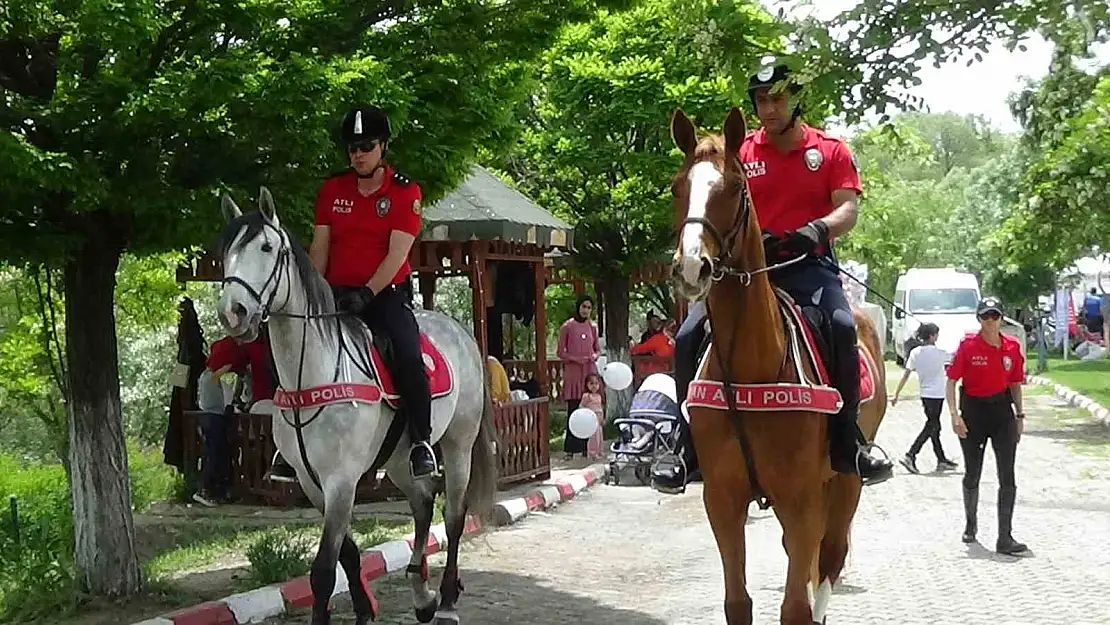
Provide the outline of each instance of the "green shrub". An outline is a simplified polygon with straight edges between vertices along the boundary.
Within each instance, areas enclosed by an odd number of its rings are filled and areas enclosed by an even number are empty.
[[[78,599],[74,575],[74,531],[68,478],[61,464],[26,464],[11,456],[0,454],[0,557],[0,620],[24,621],[70,609],[76,606]],[[144,450],[129,442],[128,451],[133,505],[136,511],[145,510],[151,503],[172,497],[179,480],[173,468],[163,465],[161,451],[154,449]],[[10,498],[15,495],[18,512],[18,528],[13,519]]]
[[[58,611],[58,601],[72,605],[74,601],[73,584],[73,528],[67,475],[61,465],[40,465],[22,466],[13,458],[0,455],[0,493],[5,497],[0,507],[3,517],[0,521],[0,615],[18,615],[22,620]],[[15,497],[18,521],[14,517],[11,504],[11,496]]]
[[[250,563],[250,577],[259,584],[270,584],[284,581],[308,573],[310,566],[309,558],[312,553],[314,541],[306,535],[294,532],[286,528],[279,528],[265,533],[250,544],[246,551],[247,558]]]

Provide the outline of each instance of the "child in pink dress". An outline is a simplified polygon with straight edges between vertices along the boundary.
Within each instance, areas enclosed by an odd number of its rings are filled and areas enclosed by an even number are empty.
[[[604,414],[603,398],[601,394],[602,379],[596,372],[587,375],[585,383],[586,391],[582,394],[580,408],[586,408],[592,410],[598,418],[598,428],[587,442],[587,457],[591,459],[599,459],[605,457],[603,436]]]

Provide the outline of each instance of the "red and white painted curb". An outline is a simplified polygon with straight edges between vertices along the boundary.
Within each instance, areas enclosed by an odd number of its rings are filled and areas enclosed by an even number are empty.
[[[258,622],[294,609],[312,607],[313,597],[308,575],[195,606],[131,625],[235,625]],[[608,465],[594,465],[572,476],[539,486],[522,497],[500,501],[496,505],[494,517],[498,526],[514,523],[530,513],[568,501],[607,476]],[[379,544],[366,551],[361,557],[361,581],[374,606],[375,612],[379,613],[377,601],[370,591],[369,582],[406,568],[412,555],[414,535],[410,534],[404,539]],[[432,555],[447,547],[446,529],[442,523],[431,527],[426,553]],[[349,587],[346,575],[337,564],[336,585],[332,596],[347,592]],[[480,532],[481,524],[471,516],[465,524],[464,537]]]
[[[1071,405],[1087,411],[1097,419],[1102,426],[1110,428],[1110,409],[1102,406],[1097,402],[1065,386],[1043,377],[1031,375],[1027,377],[1027,381],[1034,384],[1053,387],[1055,394],[1066,401]]]

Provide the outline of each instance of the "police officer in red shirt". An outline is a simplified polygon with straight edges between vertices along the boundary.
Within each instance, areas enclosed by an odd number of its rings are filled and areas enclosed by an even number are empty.
[[[966,544],[976,541],[978,489],[986,445],[989,440],[994,452],[999,482],[998,499],[998,534],[996,549],[999,553],[1014,554],[1026,551],[1027,547],[1012,537],[1012,521],[1016,495],[1015,466],[1016,448],[1024,429],[1022,386],[1025,374],[1025,364],[1020,345],[1016,339],[1001,333],[1001,306],[996,298],[986,297],[978,304],[977,313],[981,326],[979,333],[967,335],[961,342],[947,370],[948,381],[946,392],[953,428],[960,440],[965,462],[963,489],[966,523],[962,539]],[[963,379],[959,403],[955,402],[956,382]]]
[[[843,400],[843,409],[830,420],[830,456],[833,469],[842,473],[859,473],[866,483],[876,483],[892,476],[892,462],[873,458],[860,443],[858,426],[859,380],[854,319],[837,273],[823,258],[832,256],[831,240],[849,232],[856,224],[862,187],[854,158],[846,143],[800,121],[801,105],[792,101],[800,90],[786,65],[770,63],[749,79],[748,95],[763,127],[749,134],[740,146],[739,155],[763,232],[769,264],[807,255],[807,259],[772,273],[770,278],[802,307],[818,307],[831,325],[833,360],[830,375]],[[676,381],[680,404],[684,400],[696,367],[696,355],[705,337],[705,305],[700,303],[692,307],[676,338]],[[653,474],[653,486],[664,492],[680,492],[685,479],[678,464],[666,459]],[[687,469],[694,463],[688,428],[680,428]]]
[[[391,134],[390,120],[382,110],[371,105],[352,109],[343,120],[341,134],[352,168],[325,181],[318,194],[315,209],[315,231],[309,253],[315,267],[322,273],[335,292],[338,307],[360,317],[374,333],[382,333],[392,339],[391,373],[402,399],[411,441],[410,460],[413,477],[422,478],[437,474],[437,462],[429,441],[431,433],[431,399],[420,347],[420,333],[412,307],[409,254],[422,226],[421,187],[393,169],[385,159]],[[272,468],[273,480],[292,476],[294,471],[282,462]]]

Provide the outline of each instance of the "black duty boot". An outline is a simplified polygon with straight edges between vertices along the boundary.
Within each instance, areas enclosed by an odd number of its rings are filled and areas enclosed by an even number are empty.
[[[438,466],[434,452],[430,444],[426,441],[422,441],[413,445],[410,452],[410,463],[412,476],[417,479],[428,477],[435,477],[439,475]]]
[[[835,472],[849,474],[859,474],[865,485],[875,484],[886,480],[893,476],[893,464],[887,459],[879,460],[870,455],[869,450],[859,444],[857,436],[858,431],[854,420],[846,423],[839,422],[839,415],[830,422],[834,430],[830,432],[831,465]]]
[[[266,479],[271,481],[289,483],[296,483],[297,480],[295,471],[283,458],[280,452],[276,452],[271,467],[264,477]]]
[[[865,486],[879,483],[885,481],[893,476],[893,463],[887,459],[878,459],[873,457],[866,448],[860,448],[858,452],[858,470]]]
[[[1011,534],[1013,513],[1016,497],[1016,490],[1000,490],[998,496],[998,537],[996,545],[996,552],[1004,554],[1013,555],[1025,552],[1028,548],[1025,544],[1015,541]]]
[[[654,490],[666,494],[681,494],[685,492],[685,486],[687,479],[687,474],[685,464],[680,455],[673,453],[667,453],[661,455],[651,469],[651,486]]]
[[[962,542],[967,543],[972,543],[976,541],[977,527],[977,510],[979,494],[978,488],[972,489],[965,488],[963,490],[963,496],[965,511],[965,528],[962,537]]]

